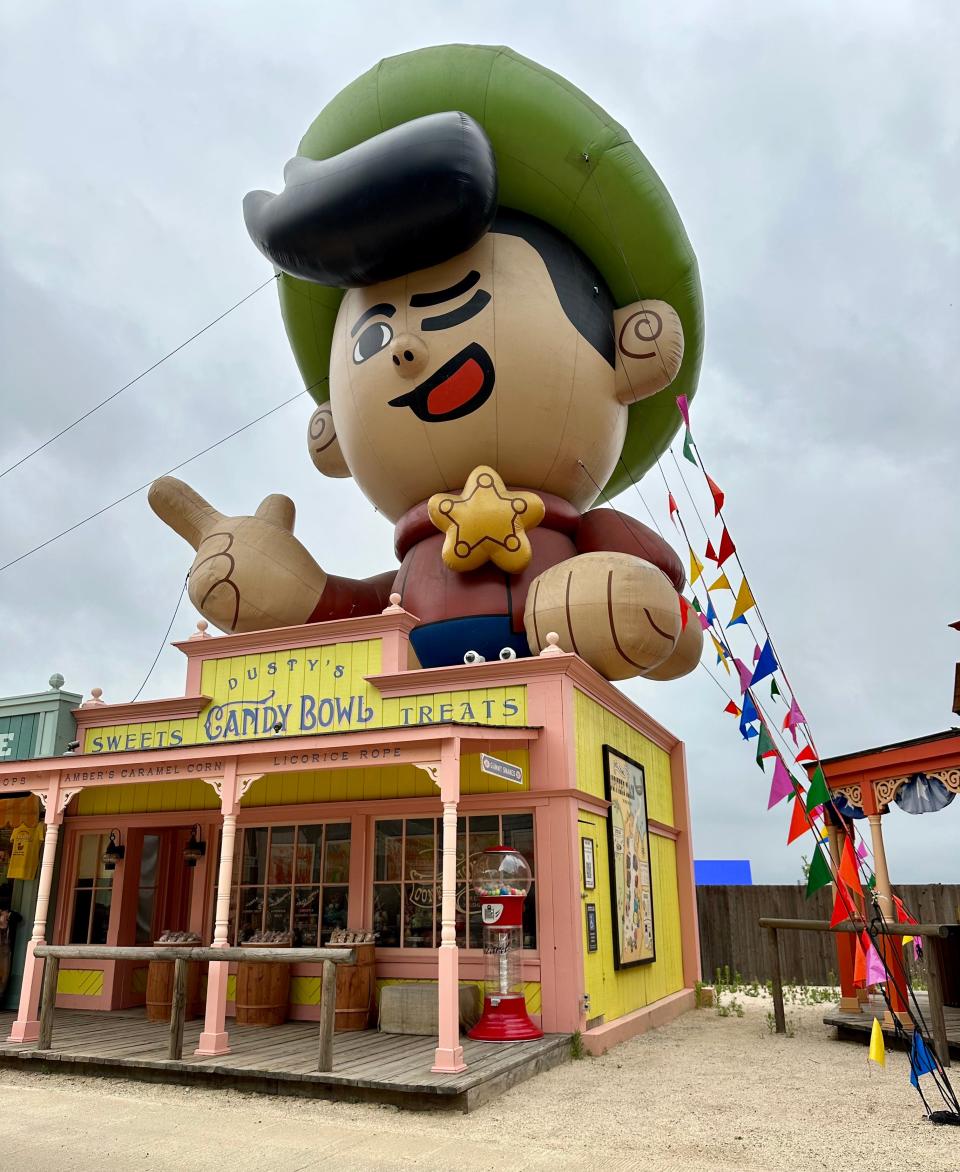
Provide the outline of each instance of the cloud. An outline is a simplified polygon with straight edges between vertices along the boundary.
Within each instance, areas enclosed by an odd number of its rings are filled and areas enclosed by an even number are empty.
[[[18,6],[0,16],[6,58],[0,79],[4,123],[3,250],[3,467],[131,377],[270,274],[243,231],[239,200],[248,188],[273,187],[307,124],[336,91],[382,56],[446,39],[509,44],[572,79],[628,127],[668,184],[699,256],[706,301],[708,345],[693,426],[711,473],[727,492],[729,521],[765,618],[823,752],[827,755],[947,728],[957,639],[945,624],[957,617],[958,274],[956,17],[951,5],[687,4],[651,10],[624,3],[596,12],[579,5],[408,3],[399,22],[395,5],[168,3],[107,10],[96,4]],[[299,383],[269,288],[101,412],[0,483],[2,562],[150,478],[294,393]],[[189,560],[184,544],[155,520],[142,494],[5,573],[0,580],[0,693],[34,690],[58,669],[78,691],[101,685],[108,699],[129,699],[142,682],[176,602]],[[305,399],[205,456],[182,474],[224,511],[248,512],[270,491],[288,492],[299,504],[298,534],[333,573],[365,575],[392,565],[392,533],[350,482],[321,480],[305,456]],[[671,685],[635,682],[625,689],[687,742],[698,856],[751,858],[759,880],[799,878],[799,850],[786,851],[784,811],[765,812],[768,785],[723,710],[723,695],[702,671]],[[892,877],[903,881],[960,880],[956,804],[937,816],[912,819],[896,810],[885,822]],[[183,687],[183,658],[167,648],[145,694],[173,694]],[[663,485],[655,471],[640,488],[666,530]],[[196,617],[184,602],[173,633],[186,636]],[[632,490],[617,505],[645,517]],[[683,468],[704,509],[695,469]]]

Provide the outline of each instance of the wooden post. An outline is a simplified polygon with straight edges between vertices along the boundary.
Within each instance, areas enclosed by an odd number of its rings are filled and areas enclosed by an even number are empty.
[[[53,1021],[58,982],[59,966],[59,957],[49,956],[45,959],[39,1022],[39,1035],[36,1048],[40,1050],[50,1050],[52,1042]]]
[[[786,1030],[780,957],[779,948],[778,930],[773,927],[768,927],[768,937],[771,954],[772,988],[775,1022],[775,1032],[779,1034],[785,1034]]]
[[[187,971],[188,961],[179,958],[174,961],[174,976],[171,1007],[168,1056],[169,1060],[178,1060],[182,1058],[187,986]]]
[[[943,1066],[947,1067],[951,1065],[949,1046],[944,1017],[942,972],[941,967],[941,956],[937,940],[928,938],[925,942],[925,957],[927,964],[929,1011],[932,1036],[937,1054]]]
[[[336,989],[336,969],[333,962],[326,960],[323,962],[321,988],[318,1072],[322,1073],[332,1071],[333,1061],[333,1042],[335,1023]]]

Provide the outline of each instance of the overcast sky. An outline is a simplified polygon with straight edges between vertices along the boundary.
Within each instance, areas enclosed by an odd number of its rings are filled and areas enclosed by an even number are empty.
[[[693,425],[710,472],[727,493],[727,517],[763,613],[825,756],[943,730],[959,720],[950,711],[960,637],[946,625],[960,616],[958,252],[960,10],[955,3],[692,3],[408,3],[224,2],[51,3],[3,0],[0,19],[3,161],[0,467],[5,467],[187,337],[271,274],[244,231],[240,201],[249,188],[275,189],[304,129],[334,93],[382,57],[444,41],[503,43],[570,78],[627,127],[671,190],[700,261],[708,336]],[[269,288],[65,438],[0,481],[0,564],[159,474],[295,393],[300,383]],[[129,701],[144,679],[172,613],[190,560],[188,547],[153,516],[142,493],[0,575],[0,695],[43,688],[55,670],[78,692],[101,686],[108,701]],[[322,479],[305,454],[306,396],[178,473],[227,513],[249,513],[268,492],[287,492],[299,506],[297,533],[328,570],[362,576],[393,565],[392,533],[351,482]],[[768,786],[705,670],[672,684],[628,683],[624,690],[687,742],[697,857],[750,857],[756,881],[787,882],[800,877],[799,848],[785,848],[786,810],[765,811]],[[960,881],[960,800],[940,814],[911,817],[894,807],[884,826],[894,882]],[[168,647],[144,695],[182,694],[184,660]],[[664,487],[655,471],[641,488],[665,528]],[[197,617],[185,599],[173,635],[185,638]],[[632,489],[617,505],[648,520]]]

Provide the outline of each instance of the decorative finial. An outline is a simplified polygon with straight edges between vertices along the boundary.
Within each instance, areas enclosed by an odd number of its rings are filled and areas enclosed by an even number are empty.
[[[91,688],[91,698],[83,703],[80,707],[100,706],[104,705],[106,702],[102,700],[102,689],[98,687]]]
[[[191,640],[212,638],[212,637],[208,632],[208,622],[203,619],[199,619],[196,624],[197,628],[195,632],[190,635]]]
[[[546,635],[546,645],[540,652],[540,657],[544,657],[561,655],[566,653],[559,647],[559,635],[555,632],[550,631]]]
[[[50,677],[48,682],[49,686],[52,690],[59,690],[62,688],[65,681],[63,675],[56,673]]]
[[[404,609],[401,605],[401,593],[394,592],[389,595],[389,601],[390,605],[383,609],[382,614],[392,614],[405,613]]]

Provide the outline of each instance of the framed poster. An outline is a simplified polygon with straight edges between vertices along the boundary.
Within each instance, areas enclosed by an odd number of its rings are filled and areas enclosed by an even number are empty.
[[[594,890],[596,885],[595,878],[595,868],[594,845],[593,839],[585,837],[581,839],[582,850],[583,876],[584,888],[588,890]]]
[[[652,962],[656,959],[649,839],[644,770],[642,765],[608,745],[603,745],[605,794],[610,806],[608,813],[608,832],[614,955],[615,968],[619,969]]]

